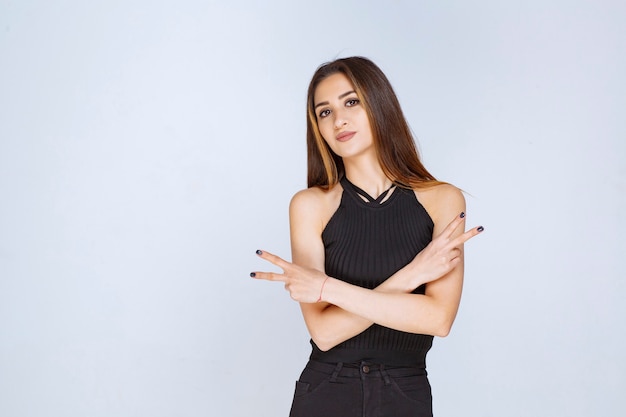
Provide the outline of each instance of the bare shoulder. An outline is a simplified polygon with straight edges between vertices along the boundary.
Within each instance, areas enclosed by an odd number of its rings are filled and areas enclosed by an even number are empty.
[[[424,207],[436,224],[440,222],[448,222],[455,216],[466,210],[465,199],[461,190],[451,184],[443,183],[424,189],[414,190],[418,200]]]
[[[341,200],[342,189],[340,185],[337,185],[328,190],[324,190],[318,187],[312,187],[299,191],[292,197],[290,205],[290,218],[294,221],[312,221],[318,224],[322,228],[324,227],[332,215],[337,209]]]
[[[341,188],[339,185],[328,190],[324,190],[318,187],[312,187],[298,191],[291,199],[290,207],[300,210],[318,210],[322,209],[326,206],[331,205],[340,197],[341,192]]]

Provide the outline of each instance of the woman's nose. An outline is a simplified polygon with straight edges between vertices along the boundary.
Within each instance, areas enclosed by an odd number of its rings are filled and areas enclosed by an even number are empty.
[[[343,114],[341,114],[337,113],[334,121],[334,125],[335,129],[339,129],[347,125],[347,121]]]

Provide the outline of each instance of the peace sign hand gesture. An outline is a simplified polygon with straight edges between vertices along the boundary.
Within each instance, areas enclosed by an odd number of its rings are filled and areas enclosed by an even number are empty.
[[[408,266],[413,272],[413,276],[418,280],[414,285],[416,287],[422,284],[430,282],[442,277],[452,270],[462,262],[463,253],[462,248],[464,243],[484,230],[482,226],[475,227],[460,234],[458,230],[464,222],[465,214],[461,213],[460,215],[455,217],[442,232],[431,241],[413,260]]]
[[[292,299],[299,302],[306,303],[315,303],[322,300],[323,287],[329,277],[322,272],[311,268],[302,267],[287,261],[275,255],[265,251],[257,250],[256,252],[258,256],[282,269],[283,273],[267,272],[252,272],[250,276],[257,279],[262,279],[270,281],[277,281],[284,282],[285,289],[289,292]]]

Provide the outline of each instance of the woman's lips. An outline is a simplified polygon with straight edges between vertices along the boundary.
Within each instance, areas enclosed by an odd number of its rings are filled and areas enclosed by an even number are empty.
[[[349,131],[351,132],[343,132],[337,135],[336,138],[337,141],[344,142],[349,140],[357,133],[355,132]]]

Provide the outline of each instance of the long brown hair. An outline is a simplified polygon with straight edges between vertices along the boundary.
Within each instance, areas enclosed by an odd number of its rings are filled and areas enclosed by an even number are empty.
[[[342,159],[330,149],[320,133],[314,108],[314,94],[319,83],[331,75],[338,73],[344,74],[351,82],[366,111],[372,131],[374,145],[377,152],[379,162],[386,176],[398,185],[408,188],[423,188],[441,183],[429,173],[420,160],[413,136],[405,119],[395,92],[384,73],[369,59],[361,57],[350,57],[340,59],[321,65],[315,72],[309,85],[307,97],[307,179],[309,187],[317,186],[326,189],[332,188],[345,173]]]

